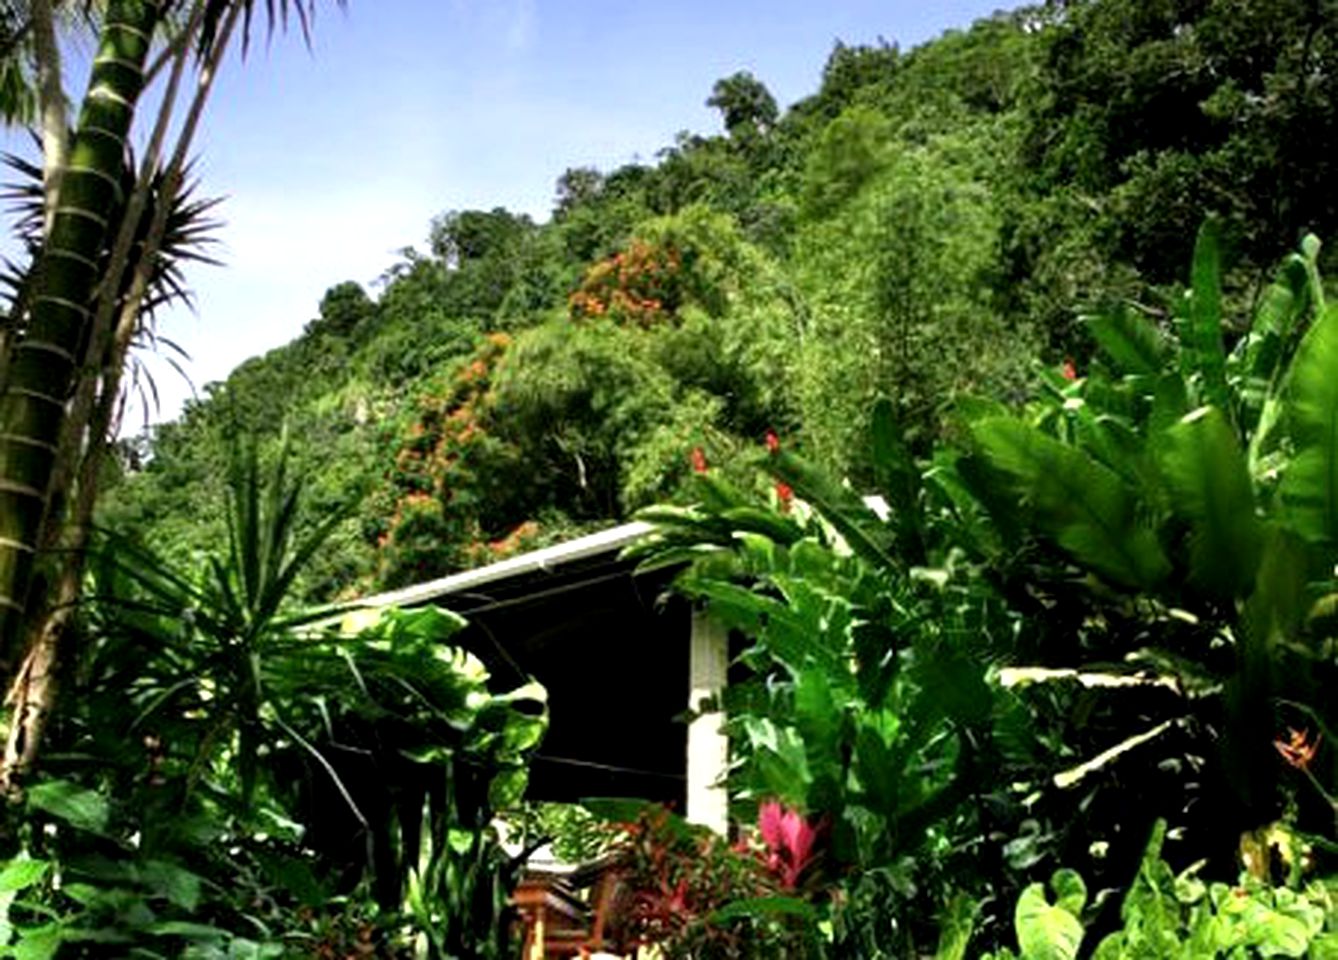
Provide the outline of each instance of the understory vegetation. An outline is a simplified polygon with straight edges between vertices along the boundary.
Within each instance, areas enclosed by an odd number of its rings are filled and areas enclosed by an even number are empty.
[[[83,596],[58,609],[72,639],[23,764],[7,760],[0,852],[0,957],[513,958],[520,950],[509,898],[529,851],[505,843],[499,817],[579,858],[599,852],[621,871],[609,938],[673,960],[766,957],[890,960],[1338,957],[1338,309],[1325,282],[1338,229],[1338,6],[1328,0],[1065,0],[1006,11],[916,48],[836,43],[815,93],[782,110],[760,80],[740,71],[707,90],[724,132],[681,135],[650,163],[563,172],[547,222],[499,208],[442,212],[369,290],[351,281],[330,288],[300,337],[204,388],[179,417],[81,464],[81,491],[101,490],[74,572]],[[730,741],[729,838],[646,803],[593,799],[582,812],[524,808],[529,766],[550,720],[542,685],[502,686],[457,639],[465,621],[444,609],[368,609],[357,598],[468,569],[637,517],[654,530],[629,553],[734,632],[740,651],[720,703]],[[185,191],[168,222],[163,258],[200,258],[210,202]],[[25,245],[42,262],[43,169],[18,163]],[[7,350],[34,339],[24,270],[14,267]],[[193,29],[217,30],[222,1],[200,3]],[[1,629],[0,667],[23,673]],[[169,300],[179,275],[153,274]]]

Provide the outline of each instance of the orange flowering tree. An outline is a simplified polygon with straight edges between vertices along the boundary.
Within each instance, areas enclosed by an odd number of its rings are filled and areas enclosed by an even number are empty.
[[[672,319],[684,299],[683,254],[672,244],[657,245],[635,238],[625,249],[606,259],[598,261],[587,270],[580,286],[568,299],[572,319],[608,316],[616,321],[648,328]]]
[[[636,229],[634,237],[612,255],[591,265],[568,302],[571,319],[579,320],[606,316],[620,324],[651,328],[668,323],[677,326],[685,320],[690,307],[717,321],[737,313],[736,307],[745,307],[744,313],[775,304],[777,279],[774,265],[744,238],[735,220],[703,207],[694,205],[677,214],[644,221]]]
[[[421,398],[418,415],[401,439],[388,480],[387,517],[375,519],[369,531],[378,548],[378,581],[387,586],[410,582],[500,558],[525,548],[538,532],[538,525],[526,519],[499,526],[483,522],[485,516],[514,517],[514,511],[480,509],[485,504],[504,506],[505,496],[497,496],[520,456],[515,446],[491,430],[488,413],[491,385],[497,363],[512,343],[506,334],[489,335],[474,354]]]
[[[382,587],[419,580],[497,559],[514,551],[624,518],[639,506],[673,495],[690,473],[690,450],[703,444],[712,458],[742,443],[751,446],[769,425],[792,426],[779,395],[780,366],[766,350],[783,348],[788,319],[771,286],[774,279],[730,219],[698,208],[644,223],[621,251],[591,266],[569,303],[569,319],[538,325],[514,337],[487,337],[472,356],[434,381],[415,414],[393,437],[393,458],[383,503],[366,531],[378,548],[378,580]]]

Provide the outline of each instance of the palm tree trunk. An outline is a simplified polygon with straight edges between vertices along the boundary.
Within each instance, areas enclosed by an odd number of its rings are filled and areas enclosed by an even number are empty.
[[[53,226],[60,179],[67,164],[69,145],[68,112],[69,105],[65,95],[59,46],[55,32],[54,13],[51,0],[32,0],[32,25],[36,58],[45,185],[45,229],[48,233]]]
[[[180,188],[191,145],[231,35],[242,13],[239,7],[229,11],[214,48],[201,72],[194,99],[183,121],[162,187],[162,196],[134,266],[130,287],[123,300],[115,297],[126,261],[125,251],[111,259],[115,265],[99,301],[93,336],[94,352],[88,360],[101,366],[99,374],[88,372],[77,387],[73,413],[67,423],[61,453],[72,458],[82,451],[77,463],[77,482],[70,484],[77,462],[68,460],[64,482],[74,490],[74,505],[66,529],[55,529],[49,516],[42,549],[61,548],[60,561],[52,566],[48,598],[28,632],[27,650],[5,701],[13,714],[0,761],[0,794],[9,789],[33,763],[56,696],[55,681],[82,581],[101,468],[111,434],[126,360],[171,208],[170,198]],[[138,188],[141,192],[149,190],[184,64],[191,54],[190,39],[194,37],[202,7],[198,4],[181,45]],[[146,204],[130,203],[125,238],[132,234]]]
[[[125,146],[143,83],[144,64],[162,14],[161,0],[110,0],[65,171],[60,176],[54,217],[35,276],[27,334],[14,344],[0,391],[0,640],[11,663],[13,643],[25,613],[55,457],[71,389],[86,360],[92,305],[99,281],[98,257],[107,239],[107,212],[118,198]]]

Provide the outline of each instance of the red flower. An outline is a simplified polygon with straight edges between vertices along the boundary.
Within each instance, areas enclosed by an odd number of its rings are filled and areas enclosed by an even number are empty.
[[[694,446],[691,452],[690,459],[692,468],[695,473],[702,474],[706,473],[708,469],[707,461],[704,452],[700,446]]]
[[[778,435],[772,430],[767,430],[765,437],[766,447],[769,453],[773,455],[780,453],[780,443]]]
[[[1302,771],[1306,771],[1313,760],[1322,741],[1322,734],[1316,737],[1313,743],[1309,741],[1309,731],[1301,731],[1291,728],[1289,732],[1289,738],[1285,741],[1280,739],[1274,741],[1274,746],[1288,764]]]
[[[816,859],[814,848],[818,832],[797,811],[788,809],[775,801],[763,802],[760,808],[758,826],[767,850],[765,861],[768,869],[777,874],[785,889],[795,890],[801,875]]]
[[[775,486],[775,490],[779,503],[780,509],[782,513],[789,513],[794,496],[794,491],[789,485],[782,481],[776,481]]]
[[[1072,358],[1065,358],[1061,368],[1062,376],[1069,381],[1076,381],[1078,378],[1076,367]]]

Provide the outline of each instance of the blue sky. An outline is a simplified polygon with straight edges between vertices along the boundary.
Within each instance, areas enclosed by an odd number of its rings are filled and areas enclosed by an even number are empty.
[[[197,316],[183,310],[167,316],[163,330],[192,354],[186,368],[196,386],[225,377],[239,362],[298,336],[328,286],[349,278],[370,286],[405,246],[421,243],[432,215],[451,209],[503,206],[546,220],[556,179],[568,166],[593,165],[606,169],[637,159],[649,160],[681,130],[718,132],[718,114],[703,104],[716,80],[744,68],[759,76],[783,107],[814,91],[833,41],[874,42],[881,36],[905,49],[1008,4],[1000,0],[684,0],[662,3],[598,0],[351,0],[345,13],[328,4],[321,9],[309,52],[295,33],[254,43],[245,63],[230,63],[219,81],[199,144],[205,193],[225,196],[221,252],[226,268],[202,268],[189,274],[199,299]],[[154,365],[164,406],[152,419],[175,416],[191,388],[162,363]]]

